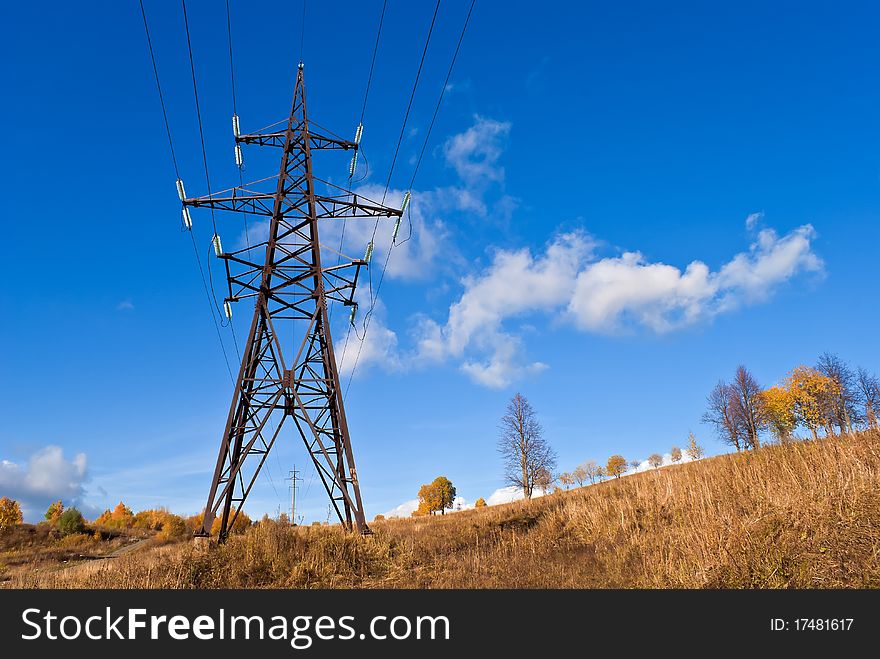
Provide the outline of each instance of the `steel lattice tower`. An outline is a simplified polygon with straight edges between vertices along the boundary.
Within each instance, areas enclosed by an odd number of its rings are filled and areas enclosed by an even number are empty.
[[[370,248],[363,259],[348,259],[330,267],[323,265],[319,229],[320,221],[370,217],[401,217],[401,211],[375,203],[312,176],[312,153],[317,150],[338,149],[357,152],[361,129],[353,142],[311,129],[306,109],[303,66],[299,64],[292,105],[285,131],[239,135],[236,116],[236,149],[241,143],[282,148],[280,171],[274,193],[255,192],[241,185],[230,192],[183,199],[184,207],[208,208],[270,217],[268,238],[239,251],[224,252],[215,236],[215,250],[225,262],[230,293],[223,306],[254,297],[254,311],[207,500],[202,528],[196,535],[209,536],[214,519],[220,515],[220,542],[226,537],[280,433],[292,425],[302,439],[339,518],[346,528],[368,534],[328,318],[328,303],[332,301],[351,307],[360,269],[368,266]],[[260,263],[251,257],[265,246],[265,259]],[[317,194],[316,181],[332,193],[328,195]]]

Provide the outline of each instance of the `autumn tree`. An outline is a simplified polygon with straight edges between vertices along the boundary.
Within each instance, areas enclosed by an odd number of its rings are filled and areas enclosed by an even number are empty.
[[[594,460],[588,460],[581,464],[576,471],[577,471],[585,476],[584,483],[588,478],[591,484],[595,483],[598,476],[598,471],[599,467]],[[583,484],[580,480],[579,485]]]
[[[381,514],[377,514],[374,518],[373,522],[381,522],[386,520],[385,516]]]
[[[170,513],[163,519],[162,524],[156,536],[158,540],[165,542],[176,539],[180,539],[189,535],[186,523],[182,517]]]
[[[682,453],[681,449],[677,446],[672,446],[670,453],[670,458],[673,463],[676,463],[682,460]]]
[[[656,469],[663,465],[663,457],[656,452],[648,457],[648,462],[652,467]]]
[[[418,493],[420,507],[424,512],[432,514],[436,511],[440,511],[442,515],[445,514],[445,509],[453,507],[456,494],[456,489],[448,478],[440,476],[429,484],[422,485]]]
[[[608,459],[605,469],[605,471],[608,477],[614,477],[619,478],[627,470],[627,461],[623,456],[615,454]]]
[[[703,448],[697,442],[695,435],[691,432],[688,437],[688,441],[685,452],[691,460],[698,460],[702,458],[704,454]]]
[[[798,421],[795,411],[794,397],[786,386],[773,386],[763,392],[761,396],[765,418],[772,433],[782,443],[790,441],[791,436],[797,425]]]
[[[134,525],[135,517],[131,509],[126,506],[121,500],[112,511],[106,510],[95,520],[95,524],[116,528],[130,528]]]
[[[60,516],[58,520],[58,528],[62,535],[66,536],[82,532],[85,528],[85,521],[79,510],[75,507],[71,507],[64,511]]]
[[[483,497],[481,497],[476,500],[475,504],[475,508],[485,507],[488,505]]]
[[[536,486],[536,481],[543,470],[551,473],[556,464],[556,455],[543,436],[543,430],[531,405],[525,397],[517,393],[508,404],[506,411],[501,420],[498,450],[503,459],[505,480],[510,484],[522,489],[525,498],[530,499]]]
[[[43,517],[50,523],[54,525],[56,524],[64,511],[63,501],[59,500],[49,505]]]
[[[4,496],[0,498],[0,534],[8,532],[17,524],[21,524],[23,520],[21,508],[17,501]]]
[[[243,511],[237,513],[236,509],[233,505],[230,510],[229,519],[233,520],[231,526],[227,526],[227,534],[242,534],[251,526],[252,521],[247,514]],[[217,515],[212,524],[211,535],[219,535],[222,520],[222,516]],[[205,515],[203,511],[202,518]],[[201,528],[201,520],[199,526]]]
[[[603,466],[598,466],[596,470],[596,478],[601,482],[608,477],[607,469]]]
[[[585,464],[581,464],[576,467],[570,474],[572,481],[577,483],[578,487],[582,487],[586,481],[589,477]]]
[[[743,429],[737,418],[735,399],[736,395],[733,386],[721,379],[711,391],[707,398],[707,411],[703,414],[702,421],[714,427],[717,435],[723,442],[731,445],[739,452],[743,445]]]
[[[832,433],[835,426],[839,429],[840,434],[853,432],[853,426],[859,419],[859,411],[857,407],[858,395],[856,381],[856,376],[848,365],[836,355],[826,352],[819,357],[815,369],[836,384],[832,391],[827,393],[824,402],[824,408],[826,419],[824,424]]]
[[[630,468],[634,471],[638,469],[641,465],[641,461],[637,460],[633,460],[628,463],[628,464]]]
[[[836,386],[835,382],[815,369],[804,366],[794,368],[786,381],[787,389],[792,399],[793,410],[798,421],[811,431],[814,440],[818,438],[818,428],[823,426],[828,419],[826,402],[836,394]]]
[[[856,377],[856,382],[858,401],[864,411],[864,420],[869,428],[876,428],[880,427],[878,423],[878,414],[880,414],[880,380],[863,368],[859,367]]]
[[[577,481],[573,473],[574,472],[562,472],[558,477],[559,482],[563,485],[566,490]]]

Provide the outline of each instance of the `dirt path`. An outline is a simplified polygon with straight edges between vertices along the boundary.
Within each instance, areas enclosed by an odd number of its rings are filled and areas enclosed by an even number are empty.
[[[117,558],[131,553],[144,545],[148,538],[143,538],[122,547],[104,556],[92,558],[58,570],[55,574],[63,574],[66,576],[85,576],[96,573],[102,569],[106,564],[106,560]]]
[[[133,551],[146,542],[147,538],[143,538],[124,546],[103,557],[95,560],[102,560],[112,558],[116,558],[127,554]]]

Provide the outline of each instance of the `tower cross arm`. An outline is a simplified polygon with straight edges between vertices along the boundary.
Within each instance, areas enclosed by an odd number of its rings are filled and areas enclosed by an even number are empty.
[[[268,193],[235,194],[234,191],[232,195],[208,195],[200,197],[188,198],[183,201],[184,206],[200,208],[212,208],[216,210],[238,212],[259,215],[273,216],[272,203],[276,195]]]
[[[399,217],[403,215],[401,210],[386,206],[353,194],[349,197],[315,195],[316,212],[317,218],[329,218],[378,217]]]
[[[358,150],[358,143],[309,131],[309,145],[311,150]],[[267,133],[256,133],[242,134],[236,138],[236,142],[261,146],[284,147],[287,135],[286,130]]]

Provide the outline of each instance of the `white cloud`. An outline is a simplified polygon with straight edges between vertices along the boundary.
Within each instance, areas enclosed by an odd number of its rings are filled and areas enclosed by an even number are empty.
[[[662,462],[661,467],[676,464],[682,464],[694,461],[686,452],[682,451],[681,459],[676,463],[672,461],[670,452],[662,455]],[[647,459],[646,459],[639,462],[639,466],[634,469],[630,469],[625,473],[630,474],[653,470],[654,466],[650,465]]]
[[[121,311],[126,311],[134,309],[134,305],[130,299],[126,299],[119,302],[116,307],[116,310]]]
[[[595,259],[596,242],[584,232],[564,233],[550,242],[542,253],[536,255],[527,249],[497,251],[486,269],[463,280],[464,293],[449,308],[447,320],[442,325],[429,318],[420,318],[417,330],[417,354],[423,361],[460,360],[460,368],[477,383],[494,388],[507,386],[512,380],[545,369],[545,364],[524,362],[522,343],[518,333],[507,327],[513,319],[536,313],[566,317],[577,329],[608,334],[641,327],[661,334],[706,320],[746,304],[753,304],[768,299],[780,285],[803,273],[823,273],[823,263],[811,248],[817,233],[808,223],[780,237],[773,229],[762,229],[748,251],[737,254],[715,272],[702,261],[694,260],[684,268],[648,260],[639,252],[627,252],[615,257]]]
[[[745,221],[745,223],[747,230],[752,231],[762,219],[764,215],[764,212],[755,212],[748,215]]]
[[[377,300],[366,332],[364,322],[369,312],[370,303],[365,290],[361,289],[356,295],[361,313],[355,320],[355,326],[348,336],[348,346],[343,343],[335,347],[338,370],[342,376],[348,375],[357,363],[359,372],[364,372],[366,366],[376,364],[388,372],[398,371],[403,367],[398,352],[398,341],[396,333],[385,325],[385,308],[381,301]],[[349,311],[340,307],[339,312],[346,314],[347,323]],[[347,327],[344,333],[348,333]]]
[[[413,191],[410,206],[402,220],[393,254],[388,261],[386,276],[391,279],[418,280],[428,278],[432,271],[431,266],[444,246],[447,235],[445,224],[441,219],[429,214],[435,207],[433,200],[436,193]],[[372,237],[374,245],[371,261],[375,286],[391,247],[395,220],[391,218],[381,218],[377,229],[374,218],[349,219],[346,223],[342,251],[347,257],[362,258]],[[338,221],[327,221],[321,227],[321,241],[329,258],[336,262],[337,255],[331,251],[338,249],[342,232],[342,223]],[[360,187],[355,191],[358,195],[379,203],[383,199],[384,186],[369,184]],[[393,208],[401,208],[405,191],[392,189],[388,191],[384,204]],[[366,280],[361,280],[358,287],[366,286]]]
[[[413,512],[418,509],[419,501],[418,499],[414,499],[405,502],[390,510],[382,514],[387,518],[395,518],[393,517],[403,518],[410,517]]]
[[[421,318],[418,334],[417,354],[423,360],[434,361],[446,358],[461,358],[470,347],[477,348],[478,356],[465,359],[461,366],[462,370],[480,384],[497,388],[505,386],[517,377],[542,370],[546,366],[538,362],[527,364],[521,362],[520,339],[502,330],[502,323],[507,318],[540,311],[550,311],[564,304],[571,297],[578,268],[595,247],[593,241],[581,231],[559,236],[549,244],[544,254],[536,257],[527,249],[511,251],[501,250],[496,252],[490,265],[484,272],[464,279],[465,292],[450,308],[447,322],[442,326],[427,318]]]
[[[453,167],[463,181],[471,186],[489,181],[502,181],[504,177],[504,169],[498,163],[512,124],[482,117],[477,115],[473,126],[447,140],[443,148],[444,154],[447,164]]]
[[[87,478],[87,459],[85,453],[79,453],[71,461],[64,458],[62,447],[50,445],[33,454],[25,466],[9,460],[0,460],[0,494],[19,501],[26,520],[38,519],[51,502],[60,499],[67,505],[81,505],[84,490],[83,485]]]
[[[486,503],[490,506],[514,502],[525,498],[521,487],[514,486],[508,486],[497,489],[486,499]],[[532,498],[538,498],[548,493],[539,488],[533,491]]]

